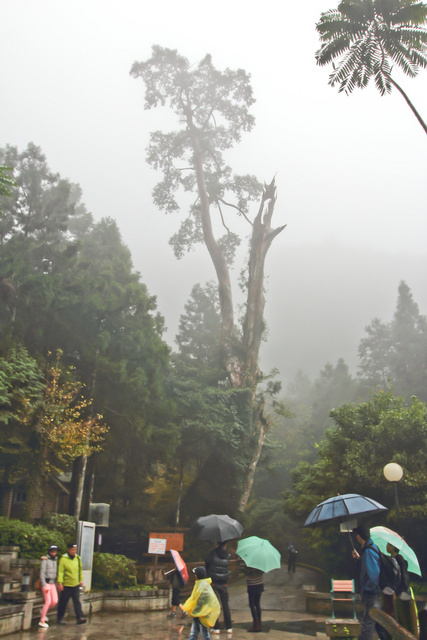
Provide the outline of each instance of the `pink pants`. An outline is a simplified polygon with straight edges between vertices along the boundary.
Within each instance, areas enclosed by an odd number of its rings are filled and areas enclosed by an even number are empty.
[[[44,622],[47,611],[58,603],[58,596],[56,586],[54,583],[47,583],[43,589],[44,601],[45,599],[44,605],[42,609],[40,621]]]

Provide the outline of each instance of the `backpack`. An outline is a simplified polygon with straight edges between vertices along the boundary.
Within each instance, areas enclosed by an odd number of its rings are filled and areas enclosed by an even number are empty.
[[[380,568],[379,585],[382,591],[387,587],[393,590],[398,595],[401,593],[401,584],[402,576],[400,567],[396,559],[389,555],[385,554],[371,545],[368,545],[367,548],[371,548],[379,554],[380,560]]]

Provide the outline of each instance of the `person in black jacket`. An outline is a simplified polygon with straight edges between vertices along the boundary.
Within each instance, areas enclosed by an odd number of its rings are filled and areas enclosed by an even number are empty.
[[[222,608],[227,633],[232,633],[232,623],[229,605],[228,583],[229,573],[229,562],[231,555],[226,548],[227,541],[219,543],[215,549],[211,550],[205,560],[205,565],[208,577],[212,578],[212,586]],[[219,617],[211,631],[214,634],[219,634]]]
[[[408,573],[408,561],[400,554],[399,549],[388,543],[387,546],[387,551],[399,564],[401,576],[400,586],[396,591],[396,608],[397,622],[411,633],[416,636],[418,632],[418,614],[416,605],[410,583],[410,579]]]
[[[387,551],[398,563],[400,568],[401,576],[400,588],[396,591],[396,596],[399,596],[403,592],[410,593],[410,581],[407,569],[408,569],[408,562],[400,555],[399,550],[390,543],[387,543]]]

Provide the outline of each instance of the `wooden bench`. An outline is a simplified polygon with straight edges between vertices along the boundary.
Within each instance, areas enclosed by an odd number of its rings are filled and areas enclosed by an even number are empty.
[[[332,618],[335,618],[334,607],[334,602],[339,601],[343,602],[352,600],[353,606],[354,619],[356,619],[355,594],[354,580],[351,579],[347,580],[339,580],[331,579],[331,590],[332,612]],[[337,597],[336,594],[347,594],[351,597]]]

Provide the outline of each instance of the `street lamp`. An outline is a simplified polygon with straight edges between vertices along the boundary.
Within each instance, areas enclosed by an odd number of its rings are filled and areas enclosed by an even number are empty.
[[[396,508],[397,520],[400,525],[400,511],[398,498],[397,483],[402,479],[403,475],[403,470],[401,466],[396,463],[389,463],[384,466],[383,472],[386,479],[389,481],[394,483],[395,500]]]

